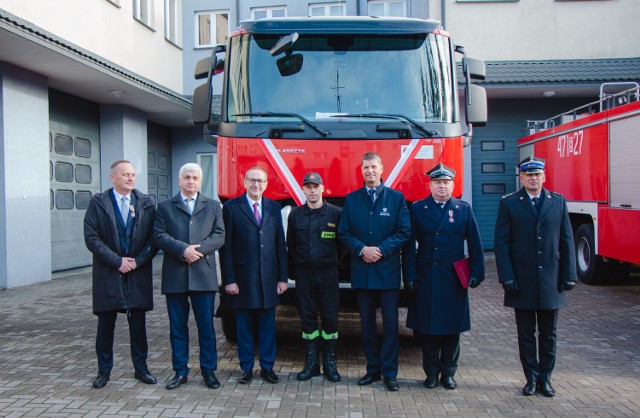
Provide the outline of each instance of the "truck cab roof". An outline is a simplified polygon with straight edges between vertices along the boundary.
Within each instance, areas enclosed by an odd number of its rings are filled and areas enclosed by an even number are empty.
[[[246,20],[241,22],[242,29],[248,33],[263,34],[286,34],[294,32],[301,34],[375,34],[379,35],[390,34],[405,34],[430,33],[436,30],[442,30],[439,22],[429,19],[421,19],[394,17],[348,16],[340,17],[297,17],[269,18],[254,20]]]

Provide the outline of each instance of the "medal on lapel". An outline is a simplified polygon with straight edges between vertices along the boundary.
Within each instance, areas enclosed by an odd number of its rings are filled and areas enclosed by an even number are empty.
[[[454,223],[453,212],[454,211],[450,210],[448,211],[449,217],[449,221],[450,223]]]
[[[130,208],[131,218],[135,218],[136,214],[135,213],[135,209],[134,205],[130,205]]]

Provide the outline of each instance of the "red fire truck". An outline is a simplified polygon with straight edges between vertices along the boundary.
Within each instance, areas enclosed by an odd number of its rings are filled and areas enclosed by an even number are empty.
[[[259,166],[268,172],[269,184],[264,196],[281,202],[285,219],[292,204],[302,205],[305,199],[300,184],[305,172],[317,171],[325,181],[325,199],[340,205],[345,195],[362,186],[361,157],[367,150],[379,153],[383,159],[385,184],[404,193],[408,202],[423,198],[427,190],[428,177],[423,174],[440,162],[457,170],[459,178],[463,176],[463,147],[470,143],[472,124],[484,124],[486,120],[486,96],[484,88],[471,84],[471,79],[484,79],[485,71],[484,62],[464,57],[461,65],[466,82],[463,106],[458,101],[455,53],[464,55],[464,49],[453,44],[448,33],[435,21],[403,18],[353,17],[260,19],[242,22],[240,29],[231,34],[226,45],[216,46],[211,57],[196,64],[195,78],[208,78],[206,83],[196,88],[193,99],[193,121],[205,125],[205,137],[218,147],[218,193],[222,201],[244,193],[243,176],[250,167]],[[212,115],[212,76],[218,74],[223,78],[219,120]],[[348,269],[341,269],[341,287],[348,288]],[[456,183],[455,195],[460,196],[463,191],[463,181]]]
[[[547,162],[545,187],[564,195],[567,202],[574,234],[578,275],[580,280],[590,284],[616,280],[628,276],[631,264],[640,264],[640,186],[637,180],[637,169],[640,158],[640,146],[637,139],[640,128],[640,112],[639,89],[636,84],[635,88],[615,94],[605,94],[602,87],[600,100],[543,121],[529,122],[530,135],[518,140],[519,154],[522,160],[529,155],[545,158]]]

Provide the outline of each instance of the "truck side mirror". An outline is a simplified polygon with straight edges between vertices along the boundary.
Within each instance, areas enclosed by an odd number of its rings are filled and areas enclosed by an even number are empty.
[[[211,118],[212,91],[211,86],[212,77],[216,74],[220,73],[224,68],[224,59],[217,59],[217,53],[221,53],[226,51],[226,45],[218,45],[214,47],[211,56],[200,60],[196,63],[194,74],[195,79],[206,79],[206,82],[196,87],[194,91],[192,102],[192,121],[196,124],[208,124]]]

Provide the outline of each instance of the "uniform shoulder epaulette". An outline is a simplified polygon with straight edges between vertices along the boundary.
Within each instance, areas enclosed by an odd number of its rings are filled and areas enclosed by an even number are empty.
[[[549,193],[560,197],[565,197],[561,194],[556,192],[550,191],[549,192]]]
[[[518,192],[517,190],[513,192],[506,195],[502,196],[502,200],[503,199],[516,195]]]

